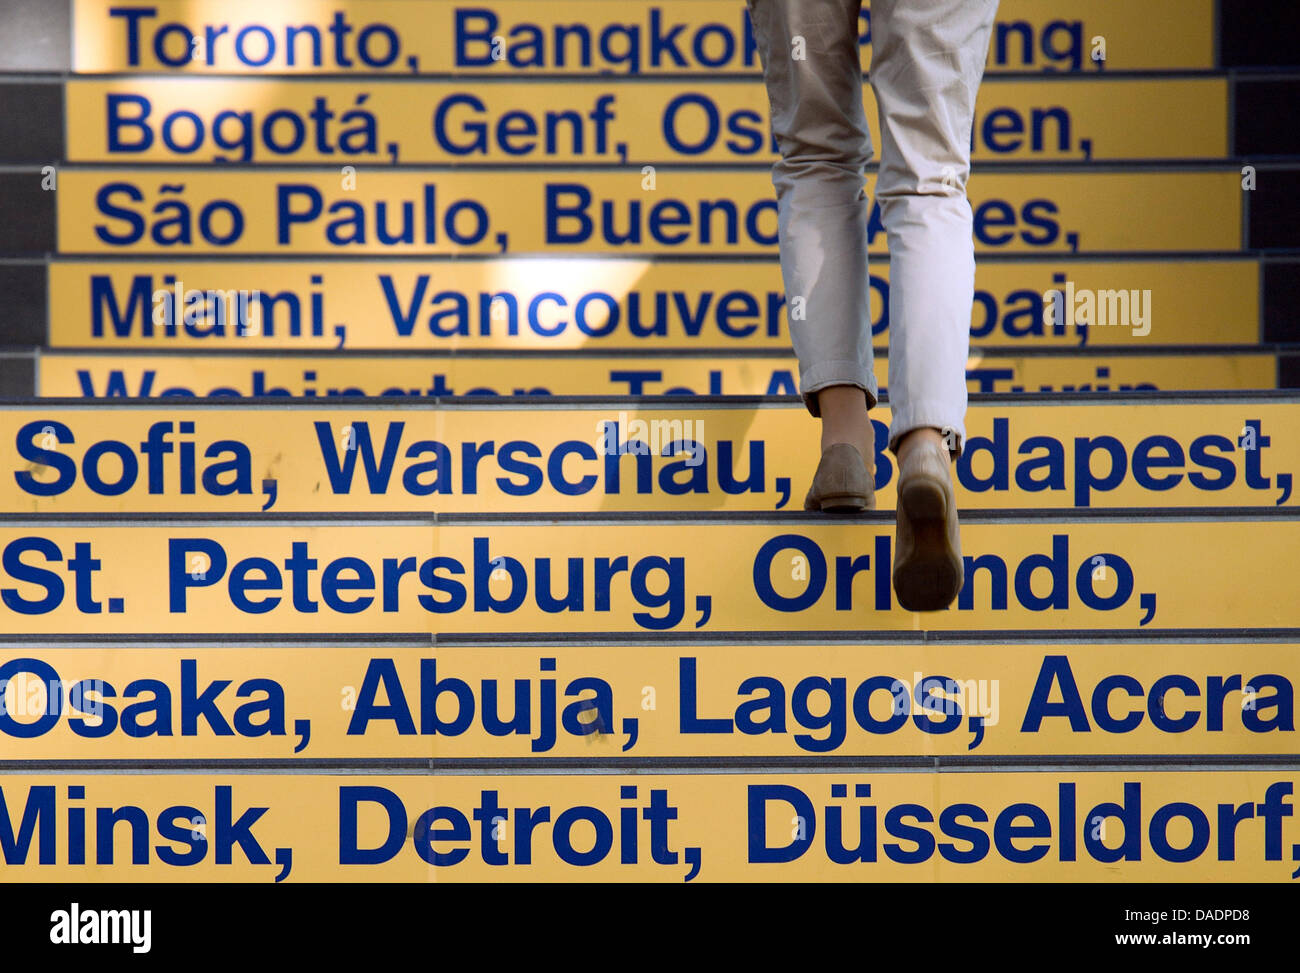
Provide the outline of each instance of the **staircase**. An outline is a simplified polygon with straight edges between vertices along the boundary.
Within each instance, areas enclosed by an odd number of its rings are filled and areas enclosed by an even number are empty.
[[[113,0],[16,1],[0,46],[0,437],[13,474],[0,477],[0,791],[6,875],[18,882],[794,881],[799,882],[1290,882],[1300,871],[1295,805],[1300,522],[1299,144],[1294,133],[1300,65],[1280,4],[1002,2],[973,133],[977,263],[967,448],[956,468],[966,580],[957,604],[938,614],[904,612],[891,590],[895,471],[886,445],[888,398],[875,413],[878,510],[846,518],[801,511],[816,460],[816,425],[799,403],[775,248],[764,98],[740,2],[664,0],[652,15],[682,26],[683,66],[650,43],[650,7],[504,2],[460,22],[450,1],[348,6],[351,40],[312,51],[311,12],[155,0],[152,15]],[[879,382],[887,388],[889,266],[881,232],[870,250]],[[643,28],[635,70],[599,32],[625,21]],[[571,23],[589,24],[594,42],[551,45]]]

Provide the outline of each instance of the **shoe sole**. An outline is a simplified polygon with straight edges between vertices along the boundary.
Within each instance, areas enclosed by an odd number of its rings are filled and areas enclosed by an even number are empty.
[[[861,512],[874,507],[873,502],[860,495],[838,495],[821,498],[817,508],[822,512],[833,513],[848,513]]]
[[[909,611],[936,611],[949,607],[960,591],[963,581],[962,562],[949,539],[947,520],[947,495],[941,484],[927,478],[915,478],[900,494],[900,514],[907,517],[913,533],[913,548],[911,557],[903,564],[896,565],[893,580],[900,606]]]

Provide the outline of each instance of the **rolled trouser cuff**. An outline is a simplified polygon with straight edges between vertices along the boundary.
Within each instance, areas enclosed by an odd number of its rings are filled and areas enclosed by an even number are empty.
[[[964,409],[955,412],[951,404],[919,402],[910,404],[902,411],[892,414],[888,447],[897,456],[898,444],[907,433],[919,428],[937,428],[946,440],[951,440],[950,451],[955,459],[961,457],[966,436],[964,424]]]
[[[853,386],[864,389],[867,410],[875,407],[878,401],[878,384],[874,375],[872,364],[848,360],[834,360],[823,362],[801,372],[800,379],[801,394],[805,405],[812,416],[820,417],[816,393],[825,388],[842,385]]]

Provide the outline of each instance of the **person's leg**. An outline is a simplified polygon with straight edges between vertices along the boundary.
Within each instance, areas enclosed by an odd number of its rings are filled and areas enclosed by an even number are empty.
[[[971,210],[965,194],[974,103],[982,76],[997,0],[872,0],[872,57],[870,77],[879,107],[882,147],[876,194],[887,233],[890,262],[889,387],[891,413],[890,447],[899,459],[899,497],[894,582],[901,604],[914,611],[947,607],[963,583],[960,541],[948,459],[959,457],[965,437],[966,369],[974,278]]]
[[[871,343],[866,245],[868,206],[862,175],[872,150],[863,104],[858,40],[861,0],[748,0],[771,108],[771,127],[781,155],[771,175],[777,196],[780,254],[792,343],[800,364],[800,391],[811,414],[822,419],[821,445],[824,465],[853,459],[842,451],[831,457],[830,450],[839,443],[853,445],[869,472],[874,466],[873,435],[867,413],[877,400]],[[866,495],[860,506],[873,506],[874,498]]]
[[[823,453],[836,444],[847,443],[855,447],[869,466],[874,465],[874,434],[868,414],[868,404],[860,388],[854,385],[834,385],[823,388],[815,393],[822,425],[820,441],[820,448]]]
[[[887,233],[890,258],[889,388],[891,413],[890,448],[898,455],[901,441],[916,429],[935,431],[923,439],[939,441],[946,430],[949,449],[959,456],[965,436],[966,379],[974,273],[971,209],[965,193],[975,98],[981,81],[997,0],[873,0],[871,83],[877,97],[882,143],[876,196]]]

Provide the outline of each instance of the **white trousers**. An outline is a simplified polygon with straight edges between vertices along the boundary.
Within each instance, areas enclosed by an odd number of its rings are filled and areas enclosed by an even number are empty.
[[[958,454],[965,439],[966,367],[974,283],[972,212],[965,193],[975,98],[982,76],[998,0],[870,0],[872,55],[869,78],[877,100],[882,146],[876,191],[890,255],[888,388],[892,415],[890,449],[911,429],[929,426],[952,432]],[[879,397],[873,371],[867,264],[868,201],[863,186],[864,167],[874,152],[864,112],[858,41],[861,0],[747,0],[764,70],[773,133],[782,157],[771,174],[778,199],[779,250],[793,347],[800,363],[800,390],[810,413],[819,415],[815,392],[830,385],[862,387],[872,407]]]

